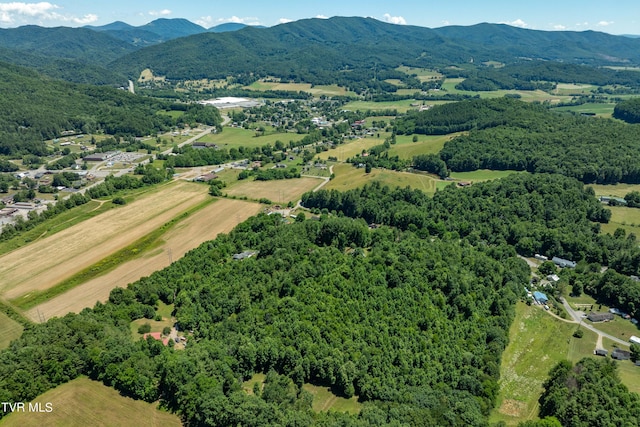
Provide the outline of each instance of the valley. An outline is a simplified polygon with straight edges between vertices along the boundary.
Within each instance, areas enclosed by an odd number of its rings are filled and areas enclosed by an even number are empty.
[[[140,28],[124,24],[79,28],[21,28],[0,30],[1,89],[0,154],[0,396],[8,402],[53,402],[56,411],[31,417],[0,411],[0,425],[84,425],[88,422],[125,425],[314,425],[589,426],[602,420],[633,426],[640,409],[640,348],[631,338],[640,334],[640,247],[636,237],[640,223],[640,144],[637,137],[640,120],[640,39],[593,32],[539,31],[498,24],[429,28],[388,24],[373,18],[336,18],[293,21],[272,27],[205,28],[186,20],[160,19]],[[608,321],[572,320],[571,310],[586,310]],[[594,409],[590,404],[596,384],[611,399]],[[241,104],[203,102],[244,98]],[[67,53],[69,39],[83,47]]]

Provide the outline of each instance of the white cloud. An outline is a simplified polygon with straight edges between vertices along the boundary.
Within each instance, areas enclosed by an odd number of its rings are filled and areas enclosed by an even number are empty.
[[[596,26],[601,27],[605,27],[610,25],[614,23],[613,21],[601,21],[597,23]]]
[[[501,23],[516,27],[523,28],[529,28],[529,24],[528,24],[524,21],[521,19],[516,19],[516,20],[509,22],[503,22]]]
[[[447,20],[443,20],[442,23],[443,26],[449,26],[450,24],[451,23]]]
[[[83,25],[97,21],[98,16],[94,14],[87,14],[81,17],[59,13],[55,11],[62,8],[60,6],[47,2],[30,3],[20,2],[11,2],[9,3],[0,3],[0,22],[7,24],[13,24],[17,23],[21,24],[48,21],[53,21],[70,22]]]
[[[390,14],[386,13],[383,16],[385,22],[392,23],[392,24],[405,25],[407,24],[405,18],[401,16],[391,16]]]
[[[203,16],[196,20],[195,19],[195,23],[205,28],[209,28],[214,25],[213,24],[214,19],[210,16]]]
[[[242,17],[232,16],[229,18],[219,18],[215,21],[219,24],[222,23],[241,23],[247,25],[262,25],[257,17]]]
[[[278,21],[279,24],[283,24],[291,22],[293,22],[293,20],[288,18],[280,18]]]
[[[322,19],[328,19],[328,17],[322,14],[318,14],[320,15],[316,15],[315,18]]]
[[[556,24],[552,26],[553,29],[559,31],[563,31],[567,29],[567,27],[563,25],[559,24]]]
[[[172,14],[172,11],[168,9],[164,9],[159,11],[153,10],[149,11],[148,14],[152,16],[167,16]]]

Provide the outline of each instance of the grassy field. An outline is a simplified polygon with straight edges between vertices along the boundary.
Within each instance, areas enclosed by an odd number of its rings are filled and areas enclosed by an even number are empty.
[[[592,113],[599,117],[611,117],[616,103],[586,103],[581,105],[557,107],[553,110],[560,111],[569,111],[577,113]]]
[[[409,110],[416,109],[416,107],[412,107],[411,104],[417,102],[414,100],[408,99],[410,100],[387,101],[383,102],[363,101],[353,101],[346,104],[342,107],[344,110],[355,111],[366,111],[396,110],[400,113],[403,113]],[[446,103],[446,101],[433,101],[428,104],[439,104]]]
[[[608,233],[613,234],[617,228],[623,228],[628,234],[633,233],[640,236],[640,209],[621,206],[606,206],[611,211],[612,215],[608,224],[601,224],[601,229],[603,233]]]
[[[475,182],[484,181],[503,178],[510,175],[514,173],[523,173],[518,171],[505,171],[483,170],[476,170],[478,171],[464,172],[452,172],[450,176],[453,179],[463,181],[468,181]]]
[[[423,82],[425,81],[438,80],[443,76],[439,72],[429,69],[409,67],[407,66],[401,66],[395,69],[405,73],[411,75],[415,74],[419,80]]]
[[[53,411],[49,413],[27,412],[18,412],[11,414],[0,421],[0,427],[28,427],[53,426],[68,427],[101,426],[139,427],[144,426],[181,426],[180,418],[175,415],[159,410],[156,404],[148,403],[121,396],[117,391],[98,382],[83,378],[79,378],[55,388],[41,395],[33,401],[43,404],[51,403]]]
[[[172,318],[171,314],[174,308],[174,305],[168,305],[162,302],[160,302],[158,306],[157,314],[161,316],[162,320],[158,321],[151,319],[138,319],[130,323],[130,328],[134,341],[144,336],[138,333],[138,328],[145,323],[149,323],[151,327],[150,332],[162,332],[164,327],[173,327],[176,320]]]
[[[263,198],[269,199],[274,203],[285,205],[290,201],[295,203],[301,196],[304,193],[312,190],[323,182],[320,178],[303,177],[294,179],[263,181],[240,181],[222,190],[230,196],[245,197],[256,200]]]
[[[0,350],[8,347],[11,341],[20,337],[24,328],[17,322],[9,317],[5,313],[0,312]]]
[[[503,421],[508,425],[516,425],[520,422],[536,418],[538,411],[538,399],[543,390],[542,383],[546,380],[549,370],[561,360],[566,359],[574,362],[593,354],[597,338],[596,334],[583,328],[584,334],[582,339],[571,337],[578,325],[565,322],[553,317],[538,306],[528,306],[520,302],[516,305],[516,316],[510,330],[509,337],[510,341],[502,357],[500,387],[500,391],[496,407],[490,417],[491,422]]]
[[[397,155],[401,158],[408,159],[412,159],[414,156],[422,154],[434,154],[440,152],[447,141],[458,135],[459,134],[452,134],[448,135],[429,136],[425,135],[417,135],[418,141],[413,143],[413,135],[400,135],[396,137],[396,144],[391,146],[389,152],[390,156]]]
[[[344,144],[341,144],[332,149],[317,154],[317,157],[326,161],[330,157],[336,157],[340,161],[346,161],[346,159],[354,157],[358,154],[368,150],[374,146],[384,144],[384,138],[368,137],[364,138],[354,139]]]
[[[323,189],[335,189],[343,191],[364,186],[366,184],[372,182],[377,181],[392,188],[408,186],[419,189],[429,194],[435,193],[437,180],[428,175],[399,172],[374,168],[369,174],[366,174],[364,168],[356,168],[350,164],[338,164],[334,166],[335,178],[326,185]]]
[[[519,95],[522,101],[548,101],[552,103],[556,103],[562,101],[566,101],[571,99],[571,97],[560,92],[556,94],[552,94],[539,90],[532,91],[516,90],[506,90],[484,91],[466,91],[457,89],[454,87],[465,79],[463,78],[449,78],[443,83],[442,88],[447,93],[468,95],[473,96],[478,95],[482,98],[490,98],[503,97],[508,94],[513,95]]]
[[[640,191],[640,184],[630,184],[620,183],[618,184],[612,185],[590,184],[589,186],[593,188],[597,196],[609,196],[624,197],[628,193],[635,191]]]
[[[355,414],[359,413],[361,409],[361,405],[358,401],[357,395],[349,399],[337,396],[331,392],[330,388],[304,383],[302,388],[313,396],[312,409],[316,412],[331,411]],[[250,379],[244,382],[242,386],[243,390],[249,395],[253,395],[253,388],[255,383],[263,385],[267,375],[262,373],[258,373],[253,375]]]
[[[199,142],[216,143],[219,147],[228,149],[237,148],[241,146],[248,147],[260,147],[267,144],[274,145],[277,140],[282,141],[285,145],[292,141],[296,142],[302,139],[306,135],[294,133],[273,133],[260,136],[257,136],[255,131],[242,128],[232,127],[225,127],[223,132],[215,134],[207,134],[198,140]]]

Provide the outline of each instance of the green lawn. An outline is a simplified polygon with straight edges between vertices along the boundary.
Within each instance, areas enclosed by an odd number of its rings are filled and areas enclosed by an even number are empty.
[[[12,319],[5,314],[0,311],[0,350],[8,347],[11,341],[20,337],[24,328],[21,324]]]
[[[366,138],[362,138],[350,140],[343,144],[338,145],[334,148],[317,154],[316,157],[326,160],[330,157],[335,157],[340,161],[346,161],[346,159],[351,158],[368,150],[374,146],[384,144],[384,138],[370,137]]]
[[[531,306],[518,302],[516,308],[516,316],[509,332],[509,344],[502,356],[500,386],[500,390],[497,404],[490,417],[491,422],[503,421],[508,425],[516,425],[523,421],[536,418],[538,411],[537,401],[543,390],[542,383],[546,380],[549,370],[561,360],[566,359],[574,362],[593,354],[597,338],[596,334],[583,328],[584,336],[580,340],[571,336],[578,326],[559,320],[537,306]]]
[[[416,102],[415,100],[408,99],[410,100],[387,101],[383,102],[363,101],[353,101],[346,104],[341,109],[352,111],[369,111],[392,110],[394,109],[401,113],[417,108],[410,105]],[[438,102],[430,102],[430,104],[434,104]]]
[[[241,146],[248,147],[260,147],[267,144],[274,145],[277,140],[281,141],[286,145],[291,141],[297,142],[305,136],[304,134],[290,133],[273,133],[261,136],[257,136],[255,131],[242,128],[229,127],[225,127],[223,132],[215,134],[208,134],[199,139],[198,141],[218,144],[219,147],[228,149],[237,148]]]
[[[138,319],[130,323],[130,330],[135,341],[144,335],[138,333],[138,328],[144,324],[149,323],[151,327],[150,332],[161,332],[166,327],[173,327],[175,322],[171,315],[171,314],[175,306],[165,304],[160,301],[156,313],[162,317],[162,320],[158,321],[151,319]]]
[[[632,324],[629,320],[626,320],[616,315],[612,321],[593,324],[593,326],[604,332],[616,337],[624,341],[628,341],[631,336],[640,336],[640,330],[637,326]]]

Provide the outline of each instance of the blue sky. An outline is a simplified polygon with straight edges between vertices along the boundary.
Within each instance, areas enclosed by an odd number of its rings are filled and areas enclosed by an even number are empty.
[[[194,0],[172,1],[128,0],[53,0],[49,2],[4,2],[0,1],[0,27],[7,28],[30,24],[45,26],[65,26],[102,25],[119,20],[138,26],[159,18],[184,18],[208,28],[226,22],[240,22],[245,24],[270,26],[305,18],[341,16],[365,16],[401,25],[414,25],[434,28],[449,25],[470,25],[481,22],[504,23],[520,27],[541,30],[569,30],[573,31],[594,30],[617,34],[640,34],[640,0],[617,0],[610,3],[599,0],[542,0],[532,1],[474,0],[448,1],[412,0],[382,1],[374,0],[274,1],[221,0],[215,1]]]

